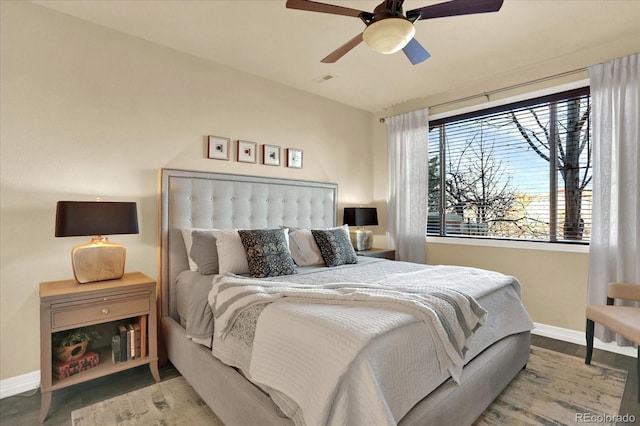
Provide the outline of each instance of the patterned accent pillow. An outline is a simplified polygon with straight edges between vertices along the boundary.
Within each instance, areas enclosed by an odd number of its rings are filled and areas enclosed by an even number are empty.
[[[238,233],[245,249],[250,275],[256,278],[295,274],[297,270],[289,252],[284,230],[280,229],[269,229],[267,230],[239,230]]]
[[[350,240],[348,233],[343,228],[336,228],[325,230],[311,230],[322,255],[326,266],[331,267],[346,264],[353,264],[357,263],[357,256]]]

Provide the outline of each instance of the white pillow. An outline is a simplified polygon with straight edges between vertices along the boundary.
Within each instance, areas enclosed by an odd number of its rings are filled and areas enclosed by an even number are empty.
[[[240,237],[236,229],[212,230],[216,240],[216,244],[218,252],[219,269],[219,273],[223,275],[229,272],[237,274],[245,274],[249,273],[249,268],[244,247]]]
[[[299,266],[308,266],[324,264],[324,260],[312,234],[310,229],[301,229],[290,233],[290,249],[291,255],[295,263]]]
[[[295,231],[291,231],[289,235],[290,243],[290,249],[291,255],[295,263],[299,266],[305,266],[324,265],[324,260],[315,239],[312,234],[310,229],[300,229]],[[349,234],[348,225],[341,225],[343,226],[332,228],[324,228],[327,229],[344,229],[348,236]]]

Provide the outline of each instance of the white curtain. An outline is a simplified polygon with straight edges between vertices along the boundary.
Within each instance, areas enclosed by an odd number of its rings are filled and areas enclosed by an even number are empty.
[[[590,244],[588,304],[604,304],[606,300],[606,289],[609,282],[623,282],[640,285],[640,120],[640,54],[634,54],[597,65],[589,68],[592,102],[593,138],[593,187],[592,232]],[[612,333],[598,326],[596,336],[606,342],[612,341]],[[618,344],[630,344],[624,339],[617,337]]]
[[[428,108],[391,117],[385,120],[387,127],[388,153],[388,173],[389,177],[387,238],[390,246],[396,250],[396,259],[404,261],[419,263],[426,263],[426,238],[428,175]]]

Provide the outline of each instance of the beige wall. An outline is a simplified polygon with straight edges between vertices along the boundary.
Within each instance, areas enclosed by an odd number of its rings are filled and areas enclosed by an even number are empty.
[[[337,182],[341,205],[372,203],[371,114],[308,94],[63,15],[29,3],[1,1],[1,172],[0,321],[0,380],[39,370],[39,343],[38,282],[71,278],[70,249],[89,238],[54,238],[55,203],[59,200],[92,200],[98,195],[104,200],[137,201],[140,220],[140,234],[111,237],[128,246],[127,271],[141,271],[155,278],[157,274],[157,169],[164,167]],[[304,149],[303,170],[205,159],[206,138],[208,134]]]
[[[575,330],[584,330],[588,264],[588,253],[582,253],[519,248],[492,247],[430,242],[427,245],[427,264],[452,264],[493,270],[516,277],[521,284],[523,302],[534,322]]]

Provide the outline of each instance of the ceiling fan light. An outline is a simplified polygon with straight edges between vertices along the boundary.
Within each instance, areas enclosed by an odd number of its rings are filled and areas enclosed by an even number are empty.
[[[365,30],[363,34],[363,40],[370,48],[380,53],[387,54],[395,53],[405,47],[413,38],[415,34],[415,28],[413,24],[406,19],[396,18],[388,18],[370,24]]]

